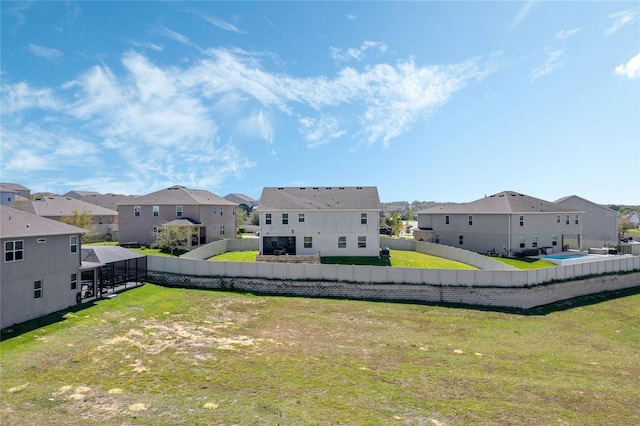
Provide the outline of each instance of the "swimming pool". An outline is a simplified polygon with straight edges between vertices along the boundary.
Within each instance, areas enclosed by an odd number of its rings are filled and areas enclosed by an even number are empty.
[[[597,261],[601,261],[609,259],[613,256],[609,255],[599,255],[584,253],[564,253],[562,254],[556,254],[541,256],[540,258],[547,260],[559,266]]]
[[[590,256],[587,254],[582,254],[576,253],[574,254],[568,254],[548,255],[542,256],[542,258],[547,259],[563,260],[580,258]]]

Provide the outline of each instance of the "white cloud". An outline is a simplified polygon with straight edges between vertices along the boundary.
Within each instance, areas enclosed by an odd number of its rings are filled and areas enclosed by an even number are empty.
[[[546,60],[544,64],[533,69],[530,74],[530,79],[532,82],[536,80],[541,77],[545,76],[553,72],[562,67],[562,63],[560,59],[564,52],[560,50],[547,49]]]
[[[615,68],[615,73],[623,77],[630,79],[635,79],[640,78],[640,53],[631,58],[626,64],[621,64]]]
[[[240,120],[237,126],[238,131],[247,136],[259,138],[269,143],[273,142],[274,133],[273,126],[269,117],[262,109],[254,112],[247,117]]]
[[[56,109],[61,106],[60,101],[57,100],[52,90],[48,88],[33,88],[24,82],[14,84],[4,83],[0,86],[2,107],[1,110],[2,114],[12,114],[23,110],[35,108],[49,110]]]
[[[531,0],[527,2],[520,8],[520,9],[518,13],[514,18],[510,24],[509,29],[510,30],[511,30],[519,25],[526,17],[530,12],[535,2],[535,0]]]
[[[556,33],[555,38],[560,39],[566,39],[576,34],[581,31],[582,31],[582,28],[572,28],[574,29],[566,30],[562,30]]]
[[[339,120],[335,117],[330,115],[323,114],[316,118],[312,117],[299,117],[299,131],[302,136],[308,143],[308,148],[313,148],[330,143],[332,139],[338,138],[342,136],[346,133],[346,130],[340,128]]]
[[[333,59],[337,61],[345,61],[354,60],[359,61],[363,59],[366,55],[367,50],[372,49],[376,49],[383,53],[387,52],[387,45],[380,42],[366,41],[358,48],[348,48],[343,51],[342,49],[334,47],[330,47],[330,54]]]
[[[221,19],[215,17],[202,14],[197,14],[202,18],[211,24],[223,30],[237,33],[242,34],[243,32],[234,25]]]
[[[166,27],[162,26],[161,28],[162,30],[162,34],[182,44],[189,45],[191,45],[191,43],[187,37],[174,31],[173,31]]]
[[[616,13],[609,15],[609,18],[613,19],[614,21],[611,27],[608,28],[604,31],[605,35],[610,35],[614,33],[627,24],[631,23],[635,20],[637,16],[637,12],[629,9],[629,10],[620,11]]]
[[[59,60],[63,56],[62,52],[56,49],[52,48],[48,48],[29,43],[27,46],[27,50],[34,55],[48,60],[55,61]]]
[[[135,41],[135,40],[130,42],[131,44],[132,45],[139,48],[143,48],[153,50],[157,52],[161,52],[164,50],[164,46],[162,44],[158,44],[149,42],[143,42]]]

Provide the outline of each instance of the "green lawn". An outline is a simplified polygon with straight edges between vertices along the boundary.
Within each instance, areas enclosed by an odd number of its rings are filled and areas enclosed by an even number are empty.
[[[512,258],[492,257],[492,259],[499,261],[517,268],[522,270],[537,269],[542,268],[557,267],[554,263],[544,259],[518,258]]]
[[[241,262],[255,262],[256,257],[260,251],[255,251],[226,252],[220,255],[215,256],[208,259],[208,260],[213,261],[218,261]]]
[[[173,255],[168,251],[163,249],[149,248],[137,248],[127,247],[127,249],[144,255],[160,256],[171,257],[177,257],[187,252],[184,250],[175,250]],[[114,246],[118,245],[118,242],[101,242],[97,243],[81,244],[84,246]]]
[[[52,315],[1,334],[0,416],[2,425],[211,425],[430,425],[503,424],[618,425],[640,424],[640,336],[637,327],[640,316],[640,292],[618,293],[619,298],[596,296],[534,311],[527,315],[495,311],[393,303],[258,296],[189,289],[172,289],[147,284],[109,299],[82,305],[65,314]]]
[[[452,260],[412,251],[396,250],[390,250],[390,255],[389,259],[373,257],[322,257],[321,262],[325,264],[360,265],[373,266],[407,267],[416,268],[445,269],[479,269],[473,266]]]

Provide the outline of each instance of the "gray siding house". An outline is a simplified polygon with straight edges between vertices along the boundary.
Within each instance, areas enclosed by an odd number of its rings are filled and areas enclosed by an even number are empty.
[[[547,253],[561,251],[571,240],[577,242],[574,248],[581,249],[582,237],[582,211],[512,191],[505,191],[468,203],[433,207],[418,213],[418,231],[414,231],[414,238],[461,248],[481,253],[494,252],[510,256],[519,254],[527,250],[536,251],[544,247]]]
[[[208,191],[191,189],[181,186],[173,186],[155,192],[124,201],[119,205],[119,226],[120,244],[127,243],[149,244],[153,242],[155,233],[160,231],[163,226],[192,226],[197,236],[190,243],[189,248],[223,239],[236,237],[235,214],[236,204]]]
[[[617,246],[618,242],[618,222],[619,214],[613,210],[580,197],[575,195],[571,195],[555,201],[555,203],[566,208],[584,211],[582,218],[582,245],[583,249],[595,247],[599,248],[607,246]]]
[[[79,269],[81,264],[81,252],[80,239],[85,230],[5,206],[0,206],[0,237],[3,253],[2,266],[0,270],[0,328],[4,328],[60,310],[76,304],[80,287]]]
[[[266,255],[277,254],[302,255],[343,256],[379,256],[379,213],[381,209],[377,187],[264,187],[258,208],[260,219],[260,239],[259,246],[260,254]]]

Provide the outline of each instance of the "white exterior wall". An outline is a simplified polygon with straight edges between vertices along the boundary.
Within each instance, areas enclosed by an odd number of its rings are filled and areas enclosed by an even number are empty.
[[[78,244],[76,253],[70,253],[70,235],[62,235],[41,237],[47,241],[37,243],[38,237],[2,239],[2,245],[3,255],[0,276],[0,328],[4,328],[60,310],[76,304],[76,295],[80,290],[80,275],[79,270],[81,259],[80,234],[77,238]],[[4,262],[4,241],[24,240],[24,260],[11,262]],[[34,299],[34,284],[35,280],[42,280],[42,298]],[[72,273],[77,273],[77,290],[71,290],[71,277]]]
[[[314,255],[319,253],[323,256],[379,256],[379,215],[377,210],[342,211],[338,210],[321,211],[260,211],[260,252],[264,253],[263,241],[265,237],[296,237],[296,255]],[[358,236],[366,236],[366,248],[358,248]],[[342,236],[346,237],[346,248],[338,248],[338,239]],[[312,248],[304,248],[304,237],[312,237]],[[289,217],[288,224],[282,224],[282,213],[287,213]],[[361,224],[361,213],[367,213],[367,224]],[[271,225],[266,223],[266,214],[271,214]],[[299,214],[304,214],[304,222],[299,222]]]
[[[557,203],[567,208],[584,211],[583,218],[583,237],[584,241],[583,248],[587,249],[591,247],[603,247],[609,245],[614,246],[618,244],[618,234],[617,225],[619,216],[615,211],[577,197],[571,197]]]

